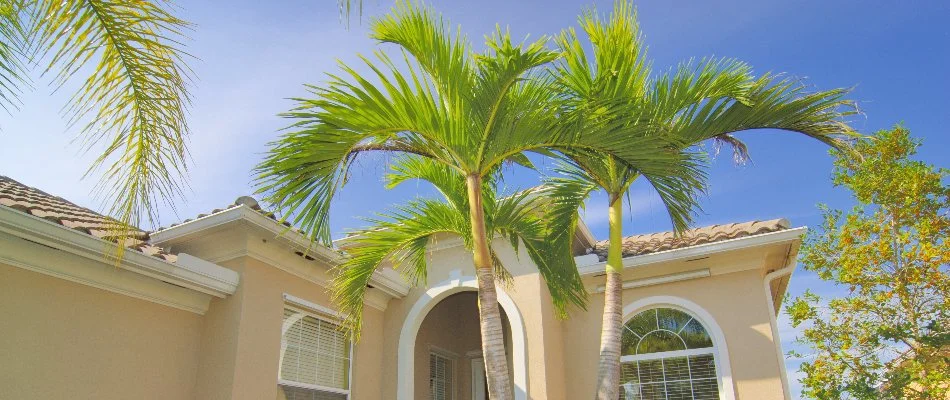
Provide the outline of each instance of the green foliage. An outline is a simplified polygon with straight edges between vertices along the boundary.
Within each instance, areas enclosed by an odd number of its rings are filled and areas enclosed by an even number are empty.
[[[158,200],[174,207],[174,200],[182,195],[182,179],[186,173],[186,137],[189,131],[186,119],[186,110],[190,102],[188,91],[190,72],[185,65],[180,39],[191,25],[170,13],[171,3],[139,0],[12,0],[3,3],[0,14],[0,104],[6,109],[18,107],[17,96],[30,85],[27,67],[35,61],[45,59],[44,74],[52,74],[54,86],[62,86],[77,74],[88,73],[64,110],[70,125],[81,125],[80,137],[83,148],[88,150],[104,144],[103,153],[93,162],[86,175],[101,170],[102,176],[96,192],[108,202],[108,214],[118,217],[115,235],[121,238],[128,234],[133,226],[145,221],[154,225]]]
[[[746,158],[746,146],[732,135],[738,132],[768,128],[797,132],[837,147],[847,147],[846,138],[854,134],[843,119],[854,113],[853,103],[844,99],[847,89],[811,92],[799,81],[767,73],[756,79],[747,63],[730,59],[708,59],[684,62],[667,72],[654,76],[633,6],[627,1],[617,1],[610,17],[602,18],[592,9],[579,17],[579,24],[591,42],[592,54],[588,54],[573,28],[562,32],[555,41],[564,56],[555,65],[553,73],[559,96],[570,111],[592,116],[612,127],[636,127],[680,145],[684,151],[707,140],[732,146],[738,161]],[[670,174],[669,170],[650,173],[620,160],[595,153],[573,151],[565,153],[573,171],[572,179],[584,179],[604,190],[613,198],[621,198],[636,179],[643,178],[658,192],[677,231],[687,228],[697,211],[699,195],[705,191],[705,176],[701,155],[695,154],[676,167],[689,172]]]
[[[815,356],[802,364],[804,395],[820,399],[943,399],[950,395],[950,269],[950,188],[944,182],[950,171],[911,159],[923,142],[910,136],[909,131],[899,126],[856,143],[854,157],[836,151],[833,183],[853,192],[857,205],[847,212],[822,207],[824,214],[822,229],[809,235],[803,250],[802,264],[807,269],[849,291],[845,297],[824,299],[809,291],[786,306],[794,326],[805,327],[800,342],[811,347]]]
[[[422,180],[435,186],[442,196],[442,200],[428,199],[417,199],[370,220],[372,227],[354,231],[344,245],[348,257],[338,268],[332,287],[334,301],[347,317],[345,325],[354,336],[359,336],[364,295],[372,274],[379,268],[388,264],[408,278],[415,285],[425,285],[427,276],[428,246],[439,240],[461,238],[466,249],[472,251],[473,241],[464,176],[457,171],[429,159],[413,155],[400,157],[394,163],[387,179],[389,188],[410,180]],[[584,306],[586,302],[586,293],[577,270],[567,260],[573,255],[547,240],[550,226],[544,222],[550,218],[545,212],[543,198],[530,191],[524,191],[502,197],[496,196],[499,172],[495,171],[484,183],[482,193],[486,219],[486,230],[492,238],[502,239],[516,250],[523,249],[537,266],[551,293],[557,310],[563,315],[569,305]],[[496,278],[504,282],[511,276],[493,249],[492,256]]]

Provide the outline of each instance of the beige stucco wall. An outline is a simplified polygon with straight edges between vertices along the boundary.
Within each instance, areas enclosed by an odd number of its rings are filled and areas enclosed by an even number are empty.
[[[201,317],[196,314],[14,267],[0,263],[0,399],[62,398],[67,399],[192,399],[195,386]],[[99,268],[114,268],[102,264]]]
[[[431,310],[425,319],[416,338],[414,374],[416,398],[427,398],[429,394],[429,353],[434,351],[454,360],[455,367],[453,381],[454,400],[468,400],[471,396],[471,359],[466,353],[474,351],[480,354],[481,350],[477,303],[475,292],[463,292],[447,297]]]
[[[672,296],[696,304],[711,315],[723,332],[728,350],[732,379],[737,399],[775,400],[784,399],[778,358],[772,336],[762,268],[730,272],[737,265],[747,262],[762,261],[761,254],[737,253],[727,256],[720,256],[704,260],[700,267],[711,269],[713,275],[709,277],[625,290],[622,295],[625,306],[642,299],[657,296]],[[595,390],[601,320],[603,309],[603,293],[592,293],[587,311],[574,311],[569,320],[563,322],[563,357],[572,361],[565,364],[565,375],[572,378],[566,388],[567,398],[587,398]],[[642,277],[698,268],[696,264],[670,263],[640,268],[626,273]],[[589,287],[594,288],[603,284],[604,277],[586,278]]]
[[[176,245],[178,250],[215,260],[217,264],[241,273],[241,282],[236,293],[224,299],[213,299],[205,317],[206,323],[202,332],[202,350],[196,391],[199,399],[278,399],[277,380],[281,337],[280,333],[286,294],[329,308],[333,308],[325,286],[329,277],[325,263],[300,257],[279,241],[239,229],[233,229],[205,235],[199,239]],[[381,393],[383,312],[367,305],[364,310],[364,328],[360,340],[353,348],[351,395],[352,400],[376,400],[388,398]]]

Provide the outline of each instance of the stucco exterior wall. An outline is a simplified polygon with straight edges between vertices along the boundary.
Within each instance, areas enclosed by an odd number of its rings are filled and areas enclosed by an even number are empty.
[[[66,398],[71,399],[194,399],[201,324],[201,317],[196,314],[14,267],[0,263],[0,388],[0,399]]]
[[[696,304],[711,315],[724,334],[729,354],[730,366],[737,399],[777,400],[784,399],[775,347],[772,338],[762,273],[756,269],[654,286],[623,290],[624,304],[628,305],[642,299],[655,296],[668,296],[680,298]],[[587,398],[595,390],[601,320],[603,309],[603,293],[592,293],[588,310],[584,312],[573,312],[569,320],[564,321],[564,358],[572,361],[565,363],[565,375],[571,378],[566,387],[566,398]]]

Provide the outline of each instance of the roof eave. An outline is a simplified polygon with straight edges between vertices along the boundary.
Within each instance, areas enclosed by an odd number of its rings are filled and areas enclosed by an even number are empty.
[[[803,234],[807,231],[807,226],[785,230],[709,243],[688,247],[623,258],[623,269],[654,264],[689,259],[713,254],[793,241],[800,241]],[[581,276],[597,275],[604,272],[606,261],[598,261],[598,257],[594,254],[582,255],[574,258]]]
[[[342,255],[322,245],[315,243],[304,235],[274,220],[267,217],[245,205],[241,204],[237,206],[215,213],[150,234],[152,242],[157,244],[183,240],[216,227],[238,221],[243,221],[273,237],[281,239],[292,248],[296,249],[319,258],[332,266],[337,265],[344,260]],[[408,294],[409,286],[398,273],[378,270],[370,280],[370,284],[393,297],[402,297]]]
[[[124,252],[119,268],[220,298],[235,293],[239,282],[239,273],[206,261],[182,254],[178,262],[173,263],[141,253],[132,249],[128,249]],[[22,212],[6,207],[0,207],[0,231],[37,243],[96,261],[110,264],[114,263],[111,253],[115,249],[116,244]]]

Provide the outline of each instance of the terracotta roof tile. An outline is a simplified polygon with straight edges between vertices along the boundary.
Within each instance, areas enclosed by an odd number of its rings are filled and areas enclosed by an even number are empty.
[[[678,237],[671,231],[649,234],[628,236],[623,239],[622,257],[629,257],[688,247],[774,232],[790,228],[789,220],[783,218],[764,221],[752,221],[740,223],[714,225],[692,229],[684,232]],[[602,261],[606,260],[609,241],[603,240],[596,243],[592,251]]]
[[[10,178],[0,175],[0,206],[5,206],[18,211],[41,218],[74,230],[102,239],[116,242],[116,239],[109,236],[109,227],[115,220],[68,201],[60,197],[51,195],[40,190],[20,183]],[[163,249],[148,243],[149,233],[136,228],[132,233],[132,237],[127,240],[126,247],[169,262],[177,261],[177,256],[168,253]]]

